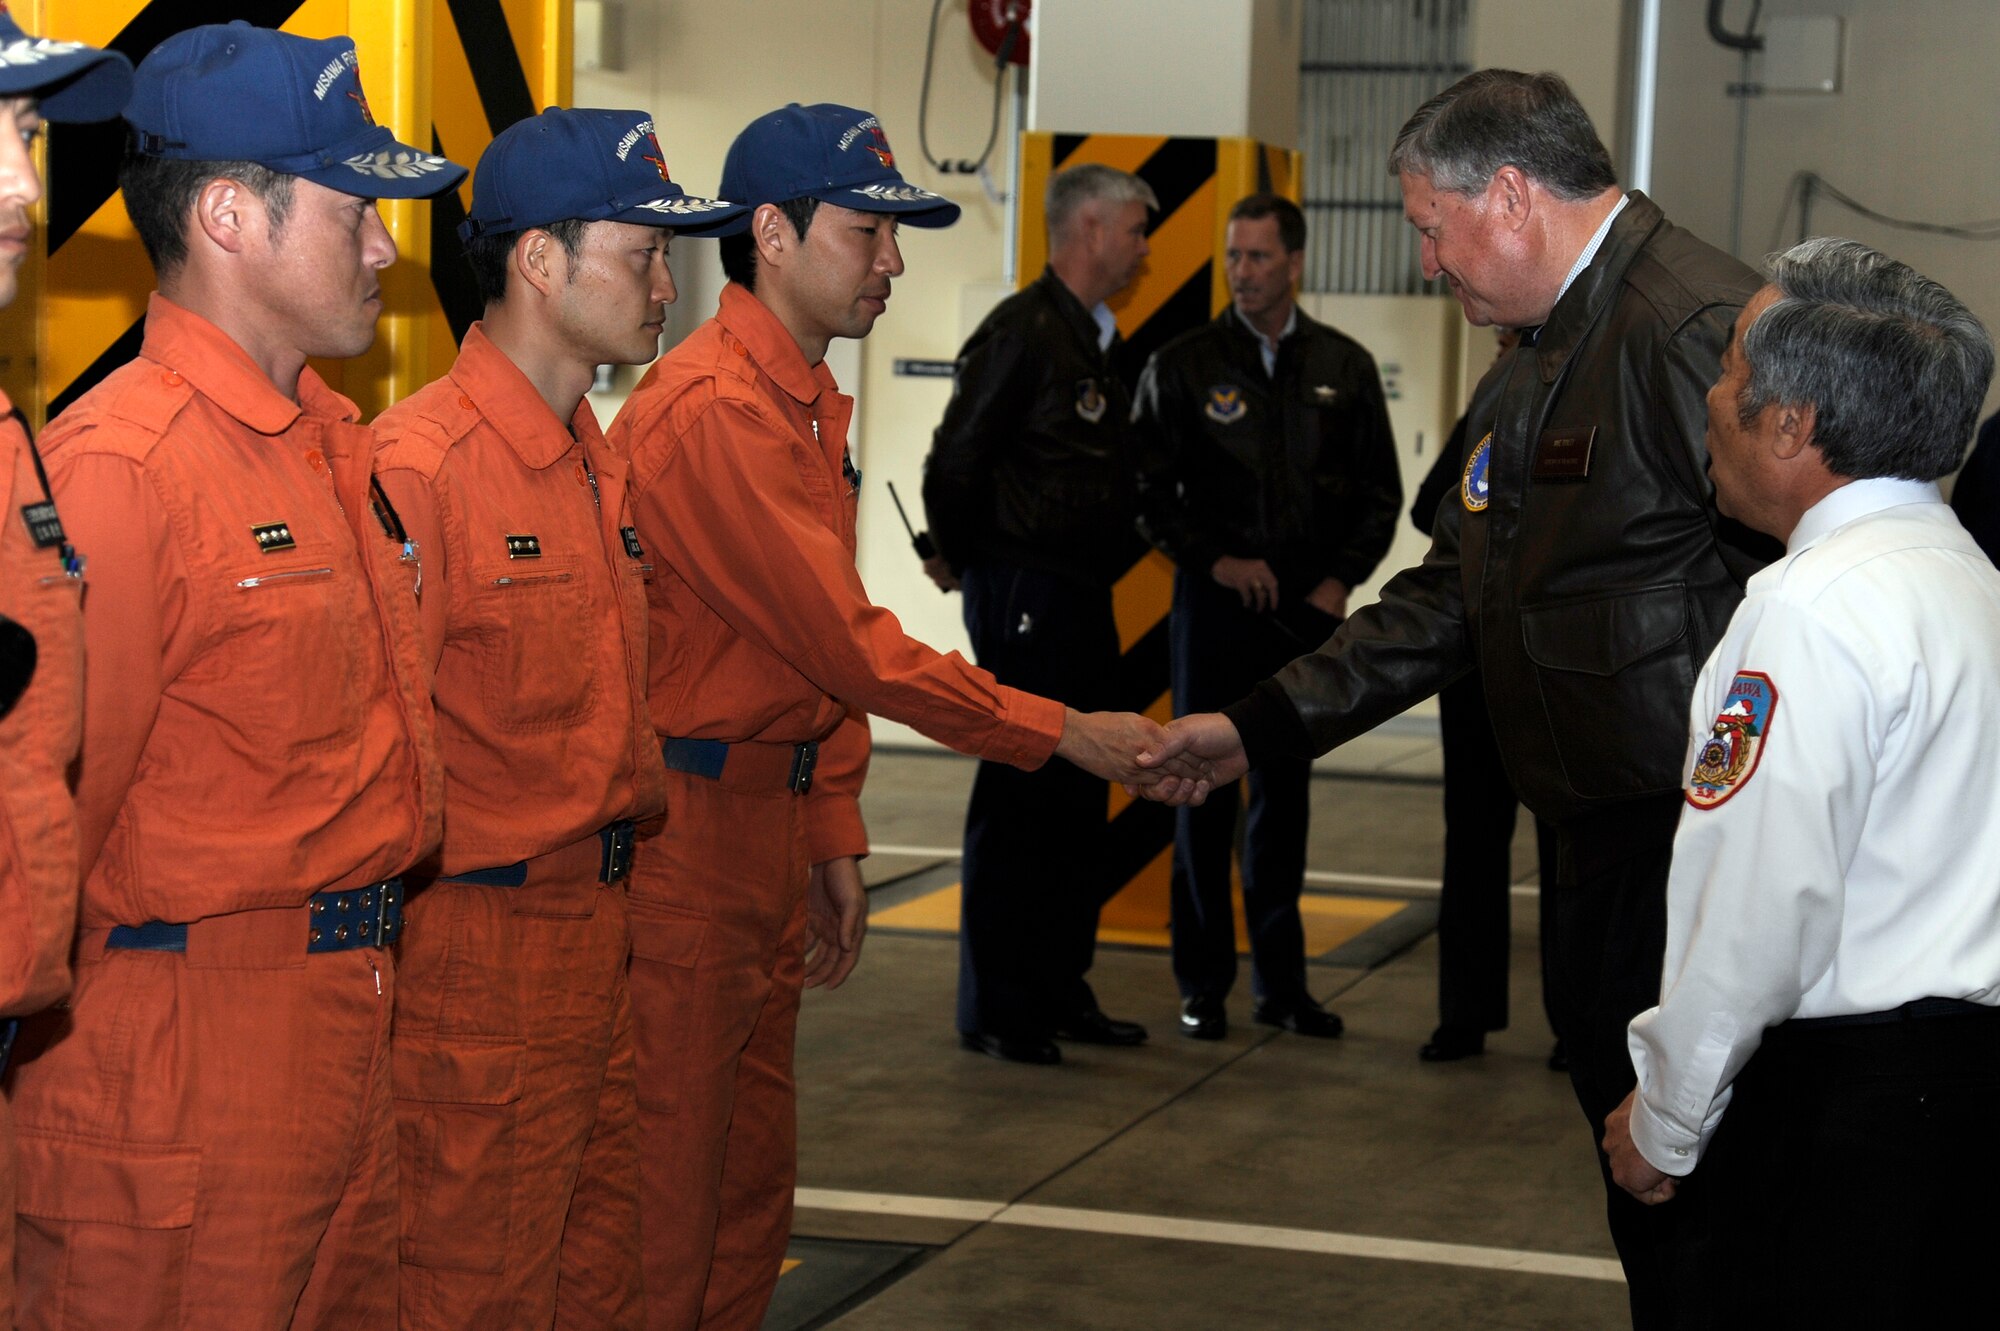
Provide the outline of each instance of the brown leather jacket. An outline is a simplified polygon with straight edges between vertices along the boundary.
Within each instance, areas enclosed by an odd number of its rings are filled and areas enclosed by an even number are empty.
[[[1495,365],[1478,387],[1469,414],[1472,449],[1456,495],[1445,500],[1429,555],[1386,585],[1380,601],[1355,613],[1321,651],[1299,659],[1230,710],[1252,757],[1323,753],[1420,701],[1475,665],[1483,672],[1500,748],[1516,791],[1537,816],[1560,824],[1623,801],[1679,791],[1692,682],[1734,611],[1748,576],[1778,552],[1773,544],[1718,516],[1707,474],[1705,399],[1736,313],[1761,284],[1752,270],[1669,223],[1651,201],[1634,192],[1590,265],[1563,296],[1535,339]],[[1483,507],[1473,484],[1488,433]]]

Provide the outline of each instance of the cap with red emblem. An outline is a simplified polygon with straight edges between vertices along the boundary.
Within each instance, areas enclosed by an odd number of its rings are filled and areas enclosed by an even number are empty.
[[[896,168],[894,155],[876,117],[863,110],[832,104],[799,105],[795,103],[754,120],[734,141],[725,160],[720,190],[729,197],[752,206],[809,197],[862,212],[895,214],[900,222],[919,227],[947,227],[960,218],[960,206],[942,196],[909,184]]]
[[[246,161],[351,195],[370,198],[427,198],[459,184],[467,172],[460,165],[397,141],[389,129],[376,124],[362,89],[355,45],[347,36],[313,40],[239,21],[188,28],[165,39],[140,61],[126,115],[141,154],[175,160]]]
[[[551,108],[503,129],[483,153],[475,170],[472,208],[459,230],[463,241],[481,235],[513,232],[565,220],[608,220],[670,228],[680,235],[717,236],[742,230],[749,209],[739,204],[690,195],[671,180],[652,120],[644,111]]]

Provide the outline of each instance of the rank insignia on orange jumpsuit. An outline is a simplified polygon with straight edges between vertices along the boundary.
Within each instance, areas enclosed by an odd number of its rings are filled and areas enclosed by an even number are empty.
[[[635,825],[661,812],[664,774],[645,711],[646,561],[632,538],[624,461],[607,447],[587,399],[562,423],[514,362],[474,323],[451,372],[378,418],[380,479],[423,562],[421,613],[446,777],[442,856],[421,875],[402,947],[394,1044],[403,1210],[403,1329],[636,1328],[639,1317],[638,1155],[624,889]]]
[[[941,654],[906,637],[892,613],[871,604],[854,568],[856,495],[843,473],[853,404],[823,364],[810,365],[784,326],[750,291],[728,284],[717,315],[650,369],[609,431],[613,445],[630,457],[638,538],[659,567],[650,584],[650,721],[668,751],[667,820],[640,842],[630,894],[648,1328],[757,1327],[775,1284],[789,1232],[795,1171],[793,1043],[801,987],[805,897],[811,865],[868,850],[857,800],[869,752],[866,713],[889,715],[963,751],[1033,768],[1053,753],[1063,725],[1062,705],[1004,687],[956,654]]]
[[[25,1024],[11,1076],[19,1148],[17,1289],[23,1328],[386,1327],[395,1313],[397,1208],[389,1036],[402,869],[432,853],[440,833],[440,775],[409,571],[370,502],[373,441],[353,406],[306,368],[292,401],[214,324],[155,295],[138,358],[115,371],[49,427],[43,448],[64,526],[92,559],[82,622],[88,661],[76,796],[82,891],[71,1004]],[[280,519],[291,542],[260,541],[256,529]]]

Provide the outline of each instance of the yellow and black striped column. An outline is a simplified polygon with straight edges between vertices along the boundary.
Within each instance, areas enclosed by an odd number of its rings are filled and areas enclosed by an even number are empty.
[[[470,166],[499,127],[569,96],[571,0],[16,0],[13,13],[29,31],[120,50],[136,63],[166,36],[196,25],[240,19],[303,36],[353,36],[373,115],[405,142],[441,144],[444,154]],[[0,383],[38,426],[138,351],[153,273],[117,195],[116,176],[126,134],[121,120],[102,125],[52,125],[48,137],[43,245],[24,270],[21,296],[0,321]],[[316,368],[370,416],[442,372],[455,354],[456,334],[476,316],[455,235],[471,187],[439,201],[384,200],[380,208],[401,257],[384,276],[385,311],[374,348],[364,357]],[[450,244],[432,247],[441,232]]]
[[[1047,180],[1065,167],[1097,162],[1131,172],[1151,186],[1160,201],[1148,233],[1151,253],[1138,281],[1111,302],[1134,374],[1162,343],[1218,315],[1230,300],[1222,258],[1229,209],[1239,198],[1264,189],[1299,198],[1299,154],[1246,139],[1130,135],[1030,133],[1022,141],[1021,221],[1017,271],[1023,287],[1040,275],[1048,259],[1043,219]],[[1162,806],[1132,801],[1113,785],[1106,805],[1112,828],[1103,925],[1107,930],[1157,931],[1167,925],[1173,818]],[[1167,638],[1173,567],[1155,552],[1142,559],[1118,581],[1113,594],[1121,644],[1120,704],[1164,722],[1171,714]]]

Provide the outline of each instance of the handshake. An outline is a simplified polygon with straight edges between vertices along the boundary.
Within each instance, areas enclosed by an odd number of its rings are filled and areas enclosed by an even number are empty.
[[[1235,782],[1249,766],[1236,727],[1220,713],[1194,714],[1176,719],[1165,727],[1133,713],[1083,713],[1066,709],[1064,727],[1055,754],[1098,776],[1122,783],[1128,794],[1176,806],[1201,804],[1213,788]]]

